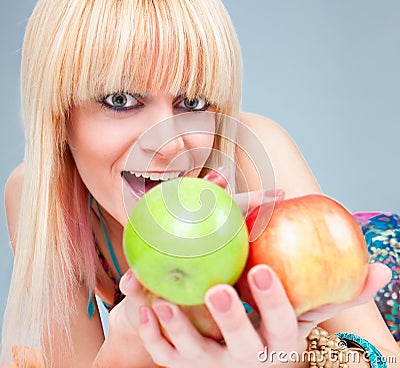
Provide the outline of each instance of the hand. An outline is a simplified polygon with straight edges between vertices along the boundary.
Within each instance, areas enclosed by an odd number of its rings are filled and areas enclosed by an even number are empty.
[[[283,200],[285,195],[284,191],[279,189],[275,190],[257,190],[248,192],[236,193],[232,195],[233,200],[234,200],[240,209],[245,218],[251,210],[258,206],[262,204],[275,202],[279,200]],[[223,167],[218,169],[213,169],[203,178],[218,185],[224,189],[228,186],[225,170]]]
[[[137,313],[140,306],[146,303],[149,293],[139,282],[134,275],[133,271],[130,269],[121,277],[119,285],[121,291],[126,297],[112,309],[109,315],[110,330],[113,327],[118,327],[118,331],[126,329],[132,330],[132,329],[136,330],[139,324],[138,313]]]
[[[298,324],[294,311],[287,298],[281,283],[273,271],[266,266],[258,266],[249,272],[249,283],[254,297],[261,312],[261,323],[258,330],[254,328],[244,309],[243,305],[234,288],[228,285],[217,285],[208,291],[205,298],[205,302],[223,335],[225,344],[221,344],[211,339],[206,338],[200,335],[177,306],[159,299],[153,303],[153,309],[146,306],[140,307],[140,322],[139,333],[146,348],[155,362],[160,365],[173,368],[199,367],[227,367],[232,368],[239,367],[272,367],[273,364],[261,363],[258,359],[258,355],[268,343],[268,348],[277,351],[297,351],[299,341],[299,333]],[[166,339],[160,329],[160,324],[170,338]]]
[[[106,360],[107,366],[111,366],[111,362],[119,367],[125,367],[129,368],[138,367],[147,367],[152,366],[153,362],[145,348],[144,348],[138,333],[139,320],[138,315],[139,307],[146,304],[150,296],[149,292],[145,290],[137,280],[131,269],[124,274],[120,281],[120,289],[126,296],[120,303],[111,310],[108,321],[109,328],[106,340],[110,347],[111,355]]]
[[[304,313],[298,317],[304,335],[308,334],[311,328],[320,322],[328,320],[348,308],[363,304],[371,300],[376,293],[380,289],[390,282],[392,276],[392,272],[386,265],[379,263],[376,263],[368,265],[368,272],[364,286],[364,287],[359,296],[346,303],[335,305],[325,305]]]
[[[269,352],[286,352],[303,351],[306,347],[306,337],[312,328],[320,322],[333,317],[344,309],[367,302],[390,278],[390,271],[386,266],[379,264],[369,265],[369,270],[365,285],[360,295],[352,301],[339,305],[326,305],[305,313],[297,317],[276,274],[268,266],[262,265],[255,266],[249,273],[249,284],[260,313],[259,327],[255,328],[250,321],[234,288],[228,285],[218,285],[210,289],[206,295],[206,304],[224,336],[224,345],[200,335],[177,306],[160,299],[155,301],[152,308],[144,306],[140,308],[140,322],[139,333],[146,348],[155,362],[163,366],[172,368],[191,367],[231,367],[269,367],[276,366],[278,357],[260,363],[258,356],[267,346]],[[160,325],[170,338],[166,339],[161,331]]]

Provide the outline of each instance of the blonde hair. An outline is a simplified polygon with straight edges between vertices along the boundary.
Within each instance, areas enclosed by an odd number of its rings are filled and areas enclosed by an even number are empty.
[[[87,204],[88,191],[81,181],[67,144],[66,127],[71,106],[118,91],[144,93],[162,90],[173,95],[185,95],[189,98],[204,96],[218,111],[216,147],[233,159],[234,149],[232,142],[218,137],[235,137],[234,124],[227,123],[231,116],[238,117],[241,94],[241,58],[239,45],[228,14],[219,0],[56,0],[39,0],[28,23],[23,47],[21,81],[22,108],[26,134],[25,175],[15,253],[15,262],[3,327],[3,353],[9,351],[13,333],[18,326],[18,337],[30,346],[39,338],[39,346],[50,337],[54,324],[68,333],[72,289],[79,283],[87,284],[88,290],[95,288],[95,254]]]

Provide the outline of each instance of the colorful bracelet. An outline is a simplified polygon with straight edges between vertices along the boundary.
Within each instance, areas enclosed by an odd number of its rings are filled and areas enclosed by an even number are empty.
[[[368,358],[371,368],[387,368],[386,362],[384,358],[377,348],[369,342],[363,338],[357,335],[349,333],[344,332],[336,334],[341,340],[346,342],[348,347],[350,348],[354,345],[356,349],[363,351],[363,357]]]
[[[381,353],[370,343],[366,340],[356,335],[349,333],[339,333],[335,335],[329,335],[327,331],[319,327],[315,327],[310,333],[307,338],[309,342],[307,352],[307,356],[310,368],[349,368],[348,364],[351,359],[357,362],[363,359],[369,363],[372,368],[387,368],[387,365]]]

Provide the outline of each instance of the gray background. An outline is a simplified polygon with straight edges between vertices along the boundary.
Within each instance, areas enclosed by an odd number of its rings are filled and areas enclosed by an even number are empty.
[[[245,0],[224,0],[231,14],[241,42],[244,58],[244,91],[243,110],[266,115],[281,124],[291,135],[297,143],[326,193],[340,201],[350,210],[382,210],[400,213],[398,157],[399,157],[400,124],[400,2],[396,0]],[[19,82],[20,50],[26,21],[36,1],[30,0],[1,0],[0,33],[2,48],[0,62],[1,79],[0,100],[2,105],[0,185],[3,190],[7,175],[23,158],[23,136],[19,112]],[[3,209],[0,213],[0,313],[3,313],[12,264]]]

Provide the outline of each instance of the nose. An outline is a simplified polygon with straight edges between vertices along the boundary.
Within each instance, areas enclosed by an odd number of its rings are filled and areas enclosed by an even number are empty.
[[[170,138],[167,142],[163,144],[157,152],[161,157],[168,157],[172,155],[175,155],[183,150],[185,146],[184,140],[182,136],[177,132],[178,135],[175,136]]]
[[[183,150],[185,146],[184,137],[179,126],[179,115],[174,116],[174,113],[171,101],[166,100],[155,105],[148,117],[154,123],[140,138],[138,142],[141,149],[163,159],[167,159],[172,156],[176,156],[179,152]]]
[[[175,119],[172,117],[167,120],[159,123],[152,128],[152,132],[150,141],[150,145],[146,148],[154,152],[154,154],[160,157],[166,159],[176,155],[184,149],[185,145],[184,140],[182,135],[177,128],[176,125]]]

